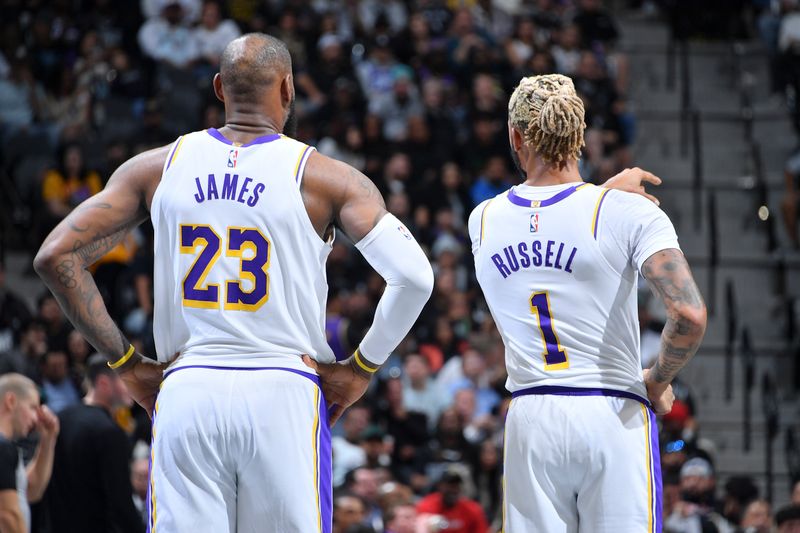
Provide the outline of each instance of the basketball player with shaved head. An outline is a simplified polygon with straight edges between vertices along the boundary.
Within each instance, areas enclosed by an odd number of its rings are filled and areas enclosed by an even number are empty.
[[[506,347],[507,385],[513,396],[505,427],[503,530],[507,533],[636,533],[661,531],[660,470],[655,415],[669,412],[673,399],[670,382],[697,350],[706,326],[706,308],[679,245],[675,231],[667,216],[646,197],[583,183],[577,169],[585,129],[583,105],[570,79],[559,74],[524,78],[510,98],[508,131],[512,152],[525,182],[477,206],[468,220],[477,277]],[[657,363],[643,374],[640,365],[636,291],[640,271],[666,306],[667,316]]]
[[[373,373],[408,332],[432,291],[432,270],[421,248],[403,224],[386,210],[381,195],[370,180],[350,166],[328,158],[291,137],[295,93],[289,53],[281,41],[263,34],[248,34],[228,44],[212,86],[225,107],[226,126],[185,134],[168,146],[143,153],[126,162],[114,173],[105,189],[72,212],[45,241],[35,260],[35,266],[73,323],[120,374],[136,400],[153,414],[152,469],[148,501],[151,532],[329,532],[331,528],[331,455],[329,427],[347,406],[363,394]],[[154,313],[157,362],[138,354],[110,317],[87,268],[149,216],[155,230]],[[324,325],[327,291],[325,265],[337,228],[346,233],[387,283],[372,325],[354,355],[338,365],[326,341]]]

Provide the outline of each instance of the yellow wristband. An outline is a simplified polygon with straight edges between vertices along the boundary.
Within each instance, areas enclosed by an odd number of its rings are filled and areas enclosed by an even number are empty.
[[[354,359],[358,366],[365,371],[371,374],[376,372],[379,368],[372,368],[368,366],[362,361],[362,357],[358,349],[354,353]]]
[[[120,367],[126,363],[133,355],[135,352],[135,347],[131,344],[128,350],[123,357],[122,357],[115,362],[107,362],[107,365],[112,369],[116,369]]]

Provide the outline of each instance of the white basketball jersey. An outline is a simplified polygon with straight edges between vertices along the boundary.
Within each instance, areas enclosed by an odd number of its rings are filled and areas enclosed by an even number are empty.
[[[174,144],[166,161],[162,178],[152,200],[151,213],[155,236],[154,287],[154,333],[158,357],[163,361],[180,352],[179,366],[193,364],[235,366],[276,366],[307,370],[299,355],[307,354],[324,363],[335,359],[327,343],[324,328],[327,292],[325,265],[332,244],[319,238],[308,216],[299,189],[304,167],[313,148],[279,134],[261,137],[244,145],[233,144],[213,128],[181,136]]]
[[[644,261],[657,251],[678,246],[675,230],[666,215],[651,202],[640,196],[579,183],[534,187],[520,185],[481,204],[473,211],[469,223],[478,280],[505,345],[509,390],[513,392],[537,386],[557,386],[624,391],[646,397],[640,364],[638,315],[636,290],[639,269]]]

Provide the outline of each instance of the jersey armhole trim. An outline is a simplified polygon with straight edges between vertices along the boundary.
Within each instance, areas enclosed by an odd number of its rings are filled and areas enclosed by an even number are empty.
[[[605,197],[610,190],[604,188],[600,194],[595,207],[594,214],[592,218],[592,229],[593,239],[597,240],[598,223],[600,214],[601,207]]]
[[[304,171],[305,164],[306,164],[310,155],[314,148],[310,146],[306,146],[302,152],[297,162],[295,169],[295,180],[298,187],[299,188],[302,182]]]
[[[182,135],[176,140],[172,150],[166,160],[164,170],[162,174],[166,172],[169,168],[176,158],[184,141],[188,135]]]
[[[489,200],[484,207],[481,216],[481,221],[479,239],[479,245],[481,245],[484,239],[485,225],[485,220],[486,212],[489,206],[496,198],[496,197]]]

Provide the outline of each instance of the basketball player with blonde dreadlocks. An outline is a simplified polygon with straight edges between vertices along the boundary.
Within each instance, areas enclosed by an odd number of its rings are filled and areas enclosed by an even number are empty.
[[[526,181],[476,207],[469,222],[478,281],[506,346],[507,386],[514,396],[506,421],[503,516],[505,533],[636,533],[661,531],[661,481],[655,415],[670,411],[673,399],[670,382],[696,351],[705,330],[706,310],[669,219],[655,204],[642,196],[583,183],[577,169],[584,132],[584,109],[571,81],[560,74],[523,78],[509,101],[509,138],[514,158]],[[667,317],[657,363],[643,373],[640,366],[636,289],[640,271],[667,307]],[[644,172],[636,168],[623,174]]]

